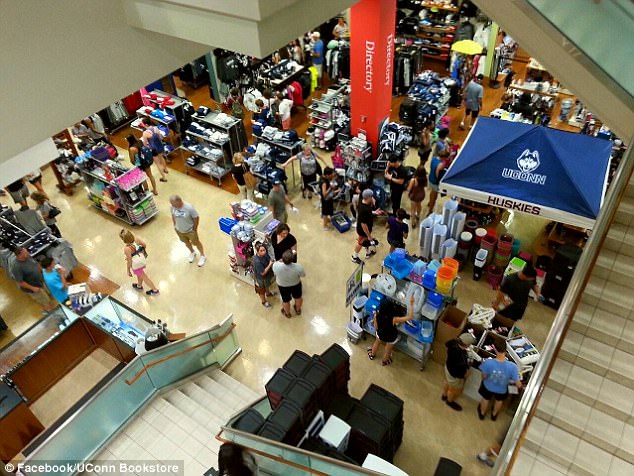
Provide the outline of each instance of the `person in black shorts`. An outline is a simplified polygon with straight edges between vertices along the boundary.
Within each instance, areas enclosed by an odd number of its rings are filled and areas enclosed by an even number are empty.
[[[376,254],[375,246],[378,242],[373,238],[372,233],[374,213],[374,192],[370,189],[365,189],[361,195],[361,200],[357,208],[357,224],[356,226],[358,238],[351,259],[355,263],[359,264],[363,262],[360,258],[358,254],[362,247],[366,247],[366,260]]]
[[[378,311],[375,311],[372,324],[376,330],[376,339],[372,346],[366,350],[370,360],[374,359],[378,351],[381,344],[385,344],[385,348],[382,363],[383,367],[392,363],[392,354],[394,346],[398,340],[398,330],[396,326],[401,323],[413,319],[413,311],[415,298],[411,295],[407,316],[396,316],[397,309],[394,303],[390,299],[385,299],[382,303]]]
[[[301,315],[302,306],[303,302],[301,277],[305,277],[305,272],[303,266],[293,262],[294,255],[290,249],[283,253],[282,260],[274,263],[272,269],[276,279],[282,301],[281,313],[287,318],[291,318],[290,309],[290,301],[294,298],[294,309],[297,315]]]
[[[323,174],[319,186],[320,187],[321,203],[321,213],[323,220],[323,226],[324,230],[331,230],[332,226],[330,220],[334,212],[334,195],[339,191],[339,186],[336,180],[335,170],[330,167],[324,167]]]

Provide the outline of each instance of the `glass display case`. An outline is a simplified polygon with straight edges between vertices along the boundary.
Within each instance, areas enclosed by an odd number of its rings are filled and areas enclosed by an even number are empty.
[[[85,317],[110,334],[116,337],[122,341],[127,345],[134,349],[137,341],[145,336],[146,332],[154,323],[140,314],[134,311],[112,297],[106,297],[83,315]]]
[[[13,370],[21,365],[60,334],[63,330],[80,317],[68,308],[64,306],[59,306],[44,317],[3,348],[0,351],[0,373],[5,374],[9,373]]]

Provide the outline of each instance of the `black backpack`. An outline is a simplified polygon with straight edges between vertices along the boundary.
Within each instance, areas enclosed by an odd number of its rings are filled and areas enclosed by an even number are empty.
[[[153,164],[153,152],[151,148],[146,146],[142,146],[139,152],[138,157],[139,161],[138,168],[145,169],[149,167]]]

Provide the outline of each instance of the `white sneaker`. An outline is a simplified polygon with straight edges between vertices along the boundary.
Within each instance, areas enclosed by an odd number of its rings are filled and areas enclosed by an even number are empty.
[[[194,252],[192,252],[188,257],[188,261],[189,263],[193,263],[196,257],[196,253]]]
[[[202,255],[201,255],[197,263],[198,267],[203,267],[207,260],[206,256]]]
[[[465,125],[464,122],[461,122],[459,126],[459,128],[463,130],[465,129]]]

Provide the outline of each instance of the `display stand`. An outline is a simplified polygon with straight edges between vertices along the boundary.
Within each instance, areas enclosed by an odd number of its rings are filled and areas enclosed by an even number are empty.
[[[154,199],[154,195],[148,190],[146,173],[136,167],[129,169],[110,159],[104,161],[96,160],[89,152],[80,158],[79,168],[85,183],[88,196],[94,206],[102,211],[131,225],[142,225],[158,213],[158,209]]]
[[[253,226],[253,233],[245,242],[244,237],[238,236],[233,232],[230,232],[232,251],[230,255],[230,268],[232,276],[250,285],[254,285],[254,280],[252,260],[254,253],[253,245],[256,243],[264,243],[267,247],[270,257],[274,256],[271,239],[272,234],[280,222],[275,220],[271,212],[265,208],[254,204],[251,208],[254,212],[254,216],[238,223],[251,223]],[[240,208],[240,204],[232,204],[235,213],[236,207]],[[241,216],[237,218],[247,218]]]
[[[450,45],[453,43],[457,26],[457,15],[455,15],[455,19],[447,22],[445,18],[448,13],[456,14],[459,9],[453,5],[435,4],[429,2],[421,3],[422,8],[434,9],[435,11],[428,10],[427,21],[419,23],[417,36],[427,43],[423,45],[424,51],[423,56],[426,58],[447,61],[450,51]],[[432,54],[432,52],[440,52],[437,54]],[[431,44],[432,41],[436,43]]]
[[[370,180],[371,174],[370,166],[372,158],[372,145],[363,138],[356,137],[346,140],[340,140],[339,144],[341,148],[341,153],[344,160],[345,168],[345,177],[361,183],[366,183]]]
[[[345,80],[336,85],[330,87],[320,98],[316,98],[312,100],[311,105],[307,107],[310,111],[310,125],[316,128],[312,136],[312,146],[324,149],[329,149],[320,146],[322,138],[327,131],[334,131],[335,129],[337,114],[341,114],[339,108],[341,96],[348,86],[348,81]],[[320,130],[319,134],[317,129]]]
[[[276,65],[273,65],[270,69],[263,71],[258,77],[258,81],[263,83],[266,86],[274,88],[278,88],[290,82],[294,78],[298,76],[304,69],[304,67],[294,61],[283,61]]]
[[[263,136],[255,136],[259,142],[262,142],[269,145],[270,147],[278,149],[284,152],[285,156],[290,158],[297,154],[301,151],[304,144],[304,139],[299,139],[295,142],[291,144],[280,142],[267,138]],[[293,187],[295,188],[297,184],[296,179],[295,162],[291,162],[291,175]],[[281,164],[276,161],[276,168],[282,168]]]

